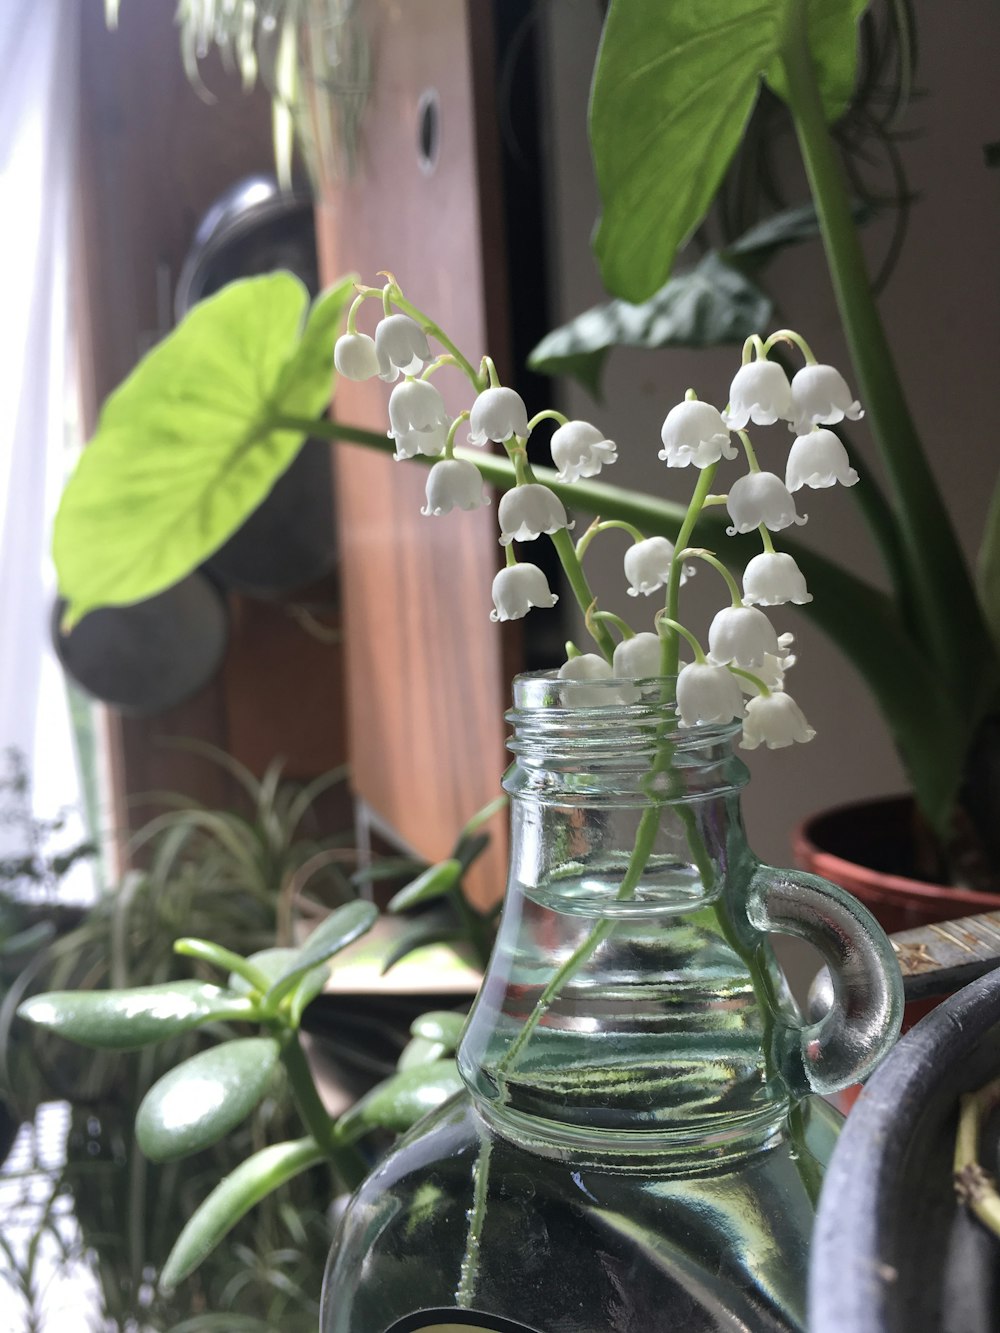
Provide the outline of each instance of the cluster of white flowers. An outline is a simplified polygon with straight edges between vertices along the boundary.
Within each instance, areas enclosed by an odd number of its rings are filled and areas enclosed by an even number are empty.
[[[392,280],[384,291],[363,288],[334,352],[337,371],[351,379],[378,377],[394,384],[389,400],[389,433],[398,460],[421,455],[435,459],[427,477],[425,515],[437,516],[490,503],[477,463],[454,455],[456,429],[468,418],[470,445],[500,444],[514,463],[515,484],[498,503],[499,539],[507,560],[492,582],[493,621],[518,620],[535,607],[552,607],[558,600],[539,566],[518,560],[514,547],[547,534],[555,540],[562,564],[575,564],[577,596],[586,585],[579,563],[593,536],[610,528],[626,529],[632,539],[623,561],[630,596],[645,597],[666,588],[666,605],[654,618],[654,629],[635,633],[620,617],[583,606],[601,653],[581,653],[573,647],[558,676],[572,684],[574,704],[607,702],[607,689],[586,688],[593,681],[650,679],[664,672],[666,636],[680,634],[694,649],[694,660],[679,667],[676,684],[677,712],[685,728],[742,721],[744,748],[777,747],[808,740],[815,734],[783,685],[793,662],[790,634],[779,635],[762,608],[811,601],[804,577],[790,554],[776,550],[770,534],[807,521],[796,510],[795,491],[856,484],[858,478],[832,425],[864,415],[840,373],[817,362],[804,342],[789,331],[748,341],[723,412],[689,394],[665,415],[658,457],[672,468],[694,467],[704,474],[697,504],[725,503],[731,520],[728,534],[760,532],[764,549],[745,566],[741,588],[713,553],[694,547],[680,551],[663,535],[647,536],[627,522],[596,520],[574,547],[566,535],[573,526],[557,493],[535,478],[525,453],[528,438],[543,419],[557,422],[550,444],[558,482],[568,484],[595,477],[617,459],[617,446],[595,426],[547,409],[531,421],[521,396],[499,383],[488,357],[477,372],[431,323],[391,309],[401,304],[418,316]],[[677,591],[693,572],[696,558],[709,562],[726,578],[732,601],[715,615],[708,630],[708,653],[676,618]],[[794,436],[783,478],[761,468],[745,428],[773,425],[783,421]],[[453,419],[429,377],[446,364],[461,366],[477,389],[470,409]],[[733,435],[739,438],[749,469],[720,497],[706,491],[719,463],[741,456]],[[354,316],[366,296],[382,296],[386,312],[372,338],[355,331]],[[767,354],[779,340],[799,346],[807,363],[791,378]],[[437,357],[430,350],[426,329],[436,333],[447,349]],[[614,624],[623,637],[616,647],[606,624]]]

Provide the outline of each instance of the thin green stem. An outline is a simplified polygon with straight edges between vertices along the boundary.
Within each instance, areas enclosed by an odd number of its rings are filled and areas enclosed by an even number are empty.
[[[469,1217],[469,1229],[460,1270],[459,1281],[455,1296],[456,1306],[461,1309],[468,1308],[472,1300],[478,1275],[482,1233],[485,1224],[488,1193],[489,1171],[492,1143],[491,1139],[484,1133],[481,1139],[474,1169],[473,1194],[473,1204]]]
[[[620,615],[607,611],[588,612],[588,620],[599,620],[615,626],[621,633],[625,641],[636,636],[635,632],[631,627]]]
[[[750,471],[758,474],[761,470],[756,454],[747,432],[742,429],[736,432],[740,438],[749,467]]]
[[[403,296],[397,285],[392,283],[392,303],[400,310],[414,319],[428,336],[433,338],[455,358],[455,362],[478,391],[483,387],[483,382],[473,366],[441,328],[421,310]]]
[[[689,557],[697,558],[710,565],[722,576],[726,583],[731,595],[733,607],[742,607],[742,591],[734,576],[727,566],[712,553],[704,548],[696,547],[689,547],[680,551],[676,557],[682,562]]]
[[[313,1139],[330,1161],[344,1188],[352,1190],[364,1179],[368,1171],[367,1164],[356,1148],[339,1140],[336,1133],[336,1126],[324,1107],[317,1090],[297,1032],[288,1030],[281,1034],[281,1058],[288,1075],[296,1105]]]
[[[664,609],[671,620],[677,620],[679,601],[680,581],[684,562],[678,559],[676,551],[687,547],[712,484],[719,464],[715,463],[702,469],[677,536],[675,554],[671,564]],[[679,641],[676,634],[662,635],[661,660],[661,675],[668,678],[676,677],[679,663]]]
[[[585,617],[589,608],[593,605],[595,598],[577,555],[569,532],[565,529],[560,529],[549,535],[565,572],[567,580],[581,610]],[[597,622],[590,631],[601,652],[609,662],[612,660],[615,644],[610,634],[601,623]]]
[[[625,530],[637,543],[645,540],[644,534],[634,524],[621,520],[606,520],[602,521],[598,519],[593,522],[576,544],[576,553],[578,558],[582,559],[594,537],[600,533],[613,529]]]
[[[763,344],[763,353],[765,357],[778,343],[786,343],[796,346],[801,352],[806,363],[811,365],[816,364],[817,360],[811,348],[804,338],[792,329],[781,329],[771,334]]]
[[[546,409],[536,414],[528,423],[528,435],[544,420],[554,420],[561,426],[568,424],[568,419],[564,414],[553,409]]]

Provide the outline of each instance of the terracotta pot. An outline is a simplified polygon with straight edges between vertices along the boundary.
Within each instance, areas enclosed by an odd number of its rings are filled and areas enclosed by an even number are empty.
[[[802,823],[792,834],[793,855],[799,867],[828,879],[850,891],[865,904],[888,933],[1000,909],[1000,896],[928,882],[907,875],[912,865],[913,800],[909,795],[874,799],[818,813]]]

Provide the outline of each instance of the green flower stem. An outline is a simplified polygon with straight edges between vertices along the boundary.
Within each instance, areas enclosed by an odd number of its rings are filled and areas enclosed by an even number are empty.
[[[703,548],[695,547],[689,547],[680,551],[677,557],[682,563],[689,557],[700,559],[714,568],[724,578],[732,598],[732,606],[737,608],[742,607],[742,590],[728,567],[711,552]]]
[[[472,365],[440,327],[423,312],[404,297],[396,284],[391,283],[391,301],[399,310],[413,318],[428,336],[433,338],[444,347],[454,357],[455,362],[478,391],[483,387],[483,382]]]
[[[578,558],[568,530],[564,528],[549,535],[563,568],[572,591],[582,612],[586,616],[595,599]],[[590,626],[591,634],[602,653],[609,662],[612,660],[615,644],[611,635],[601,622],[597,621]]]
[[[546,409],[536,414],[528,423],[528,435],[544,420],[553,420],[560,426],[568,424],[568,419],[564,414],[553,409]]]
[[[588,612],[588,622],[592,620],[599,620],[615,626],[622,633],[623,641],[635,637],[635,632],[623,618],[614,613],[607,611]]]
[[[596,535],[602,532],[615,529],[624,530],[632,537],[635,542],[640,542],[644,540],[644,535],[634,524],[621,520],[612,520],[603,521],[595,520],[576,544],[576,555],[581,560],[593,539]]]
[[[733,674],[742,678],[754,685],[760,695],[765,696],[769,696],[771,692],[770,688],[757,676],[749,671],[729,663],[728,668]]]
[[[755,353],[758,359],[762,359],[766,357],[766,348],[763,339],[757,334],[752,334],[745,341],[742,351],[741,364],[746,366],[753,358]]]
[[[666,617],[676,621],[678,617],[680,582],[684,562],[677,557],[677,549],[682,550],[688,546],[718,467],[716,463],[702,469],[676,538],[675,554],[671,564],[665,604]],[[672,678],[677,676],[679,663],[679,641],[677,633],[662,635],[661,656],[661,676]]]
[[[817,212],[836,298],[873,430],[887,472],[909,577],[906,593],[918,610],[917,630],[958,700],[973,699],[977,690],[969,688],[969,673],[982,663],[992,675],[998,669],[977,602],[975,592],[948,513],[939,494],[905,398],[871,288],[840,165],[828,131],[808,45],[804,3],[790,4],[782,60],[788,87],[788,99]]]
[[[662,612],[657,613],[656,620],[657,626],[666,625],[684,638],[689,644],[694,652],[696,661],[700,663],[705,663],[705,654],[696,636],[681,623]]]
[[[816,364],[817,360],[811,348],[804,338],[793,330],[787,329],[782,329],[771,334],[763,344],[763,350],[762,355],[767,356],[776,345],[783,342],[796,346],[802,354],[806,363],[812,365]]]
[[[757,457],[748,433],[740,429],[737,433],[741,441],[750,471],[758,474],[761,470]]]
[[[280,1035],[281,1058],[289,1078],[297,1107],[313,1139],[329,1160],[343,1187],[352,1191],[368,1174],[368,1167],[360,1153],[353,1145],[342,1143],[337,1137],[336,1126],[323,1105],[318,1093],[297,1032],[287,1030]]]

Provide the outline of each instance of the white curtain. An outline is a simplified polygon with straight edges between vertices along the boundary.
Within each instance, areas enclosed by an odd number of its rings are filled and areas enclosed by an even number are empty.
[[[75,153],[78,0],[4,0],[0,5],[0,436],[0,750],[15,746],[29,761],[37,813],[49,817],[65,806],[80,807],[80,795],[66,695],[61,672],[49,648],[48,619],[55,583],[47,554],[52,515],[65,472],[76,407],[71,374],[68,284],[70,223]]]

